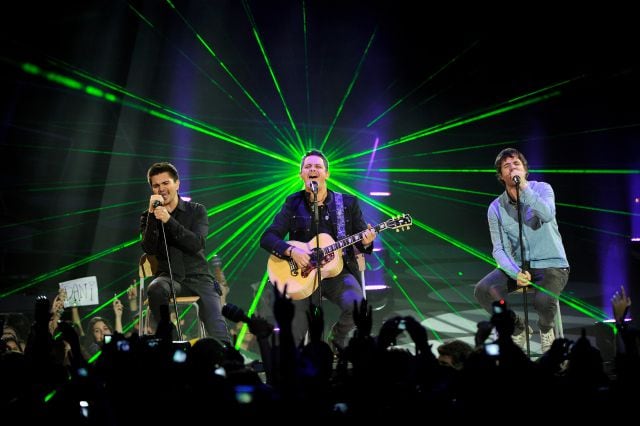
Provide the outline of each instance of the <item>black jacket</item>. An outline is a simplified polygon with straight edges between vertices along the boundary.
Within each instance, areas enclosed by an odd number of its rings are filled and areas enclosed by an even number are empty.
[[[180,199],[177,207],[171,214],[171,219],[164,225],[174,281],[182,282],[186,276],[202,279],[206,276],[213,280],[204,252],[206,237],[209,231],[208,216],[205,207],[201,204]],[[142,238],[142,247],[145,253],[153,255],[158,259],[157,276],[169,276],[169,270],[162,232],[161,221],[156,219],[154,215],[145,210],[140,217],[140,230]]]
[[[287,197],[285,203],[270,225],[263,234],[260,241],[260,246],[272,254],[280,258],[286,258],[284,253],[289,246],[285,240],[288,234],[288,240],[307,242],[315,238],[315,230],[313,224],[312,210],[305,191],[299,191]],[[343,198],[345,238],[367,229],[367,224],[364,219],[357,198],[343,193]],[[329,227],[328,232],[337,242],[337,219],[334,192],[329,190],[327,197],[324,202],[329,212]],[[358,270],[353,247],[349,246],[343,249],[345,263],[352,274],[359,279]],[[373,243],[365,250],[361,241],[355,244],[360,252],[371,254],[373,247]]]

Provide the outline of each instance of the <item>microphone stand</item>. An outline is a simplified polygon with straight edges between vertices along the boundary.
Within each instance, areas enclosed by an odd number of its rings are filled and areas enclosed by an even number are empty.
[[[144,283],[145,279],[143,274],[140,274],[138,296],[138,316],[139,336],[143,336],[146,335],[146,327],[144,327],[143,314],[144,310],[143,306],[144,300],[143,291],[144,293]]]
[[[518,178],[515,182],[516,192],[516,204],[519,229],[519,239],[521,259],[522,263],[521,266],[522,272],[526,272],[529,268],[528,262],[525,259],[525,252],[523,242],[523,230],[522,215],[520,197],[520,181]],[[524,316],[524,321],[527,355],[530,359],[530,336],[529,331],[528,308],[528,291],[529,284],[522,286],[523,294]]]
[[[170,279],[169,284],[170,290],[170,294],[173,300],[174,309],[176,317],[176,325],[178,336],[178,340],[182,341],[183,337],[180,324],[180,319],[178,310],[175,290],[173,277],[169,252],[165,231],[164,223],[160,220],[166,254],[169,271],[169,277]]]
[[[314,214],[314,218],[316,246],[314,251],[316,264],[315,266],[317,271],[316,275],[316,279],[314,281],[315,288],[313,289],[312,294],[314,293],[316,289],[320,288],[320,293],[319,297],[318,306],[321,306],[322,302],[322,291],[320,287],[321,277],[321,254],[319,234],[319,212],[317,191],[318,189],[317,184],[312,186],[313,201],[312,208]],[[312,298],[309,298],[311,304],[313,303]]]

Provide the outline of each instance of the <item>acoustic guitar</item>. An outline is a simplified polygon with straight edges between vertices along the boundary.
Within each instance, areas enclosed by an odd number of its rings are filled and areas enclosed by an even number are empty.
[[[277,287],[280,292],[284,292],[284,287],[287,286],[287,295],[294,300],[304,299],[314,292],[317,273],[317,259],[319,250],[321,279],[336,277],[343,269],[343,263],[342,248],[352,245],[362,240],[365,230],[355,234],[336,241],[327,233],[319,233],[319,247],[316,246],[316,237],[306,243],[293,240],[287,241],[290,245],[311,252],[311,261],[307,267],[300,269],[292,258],[282,259],[272,254],[268,259],[267,268],[270,282]],[[373,227],[377,233],[387,229],[394,229],[398,232],[409,228],[412,224],[412,219],[408,213],[396,218],[392,218]]]

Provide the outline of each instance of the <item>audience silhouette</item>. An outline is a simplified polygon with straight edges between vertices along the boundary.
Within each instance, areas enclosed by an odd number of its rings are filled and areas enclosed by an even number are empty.
[[[246,363],[238,351],[212,338],[203,338],[193,343],[171,341],[172,326],[166,306],[155,336],[124,335],[117,332],[103,345],[101,354],[90,364],[81,349],[79,336],[71,322],[58,321],[55,331],[50,330],[53,313],[48,299],[43,296],[36,298],[32,325],[24,352],[13,351],[3,344],[0,360],[0,374],[6,384],[0,392],[3,413],[14,413],[20,422],[61,418],[68,424],[120,425],[143,421],[183,421],[185,413],[214,404],[241,421],[254,421],[268,417],[286,423],[311,414],[314,419],[342,422],[397,420],[398,416],[422,415],[432,408],[451,421],[476,421],[483,415],[517,416],[540,395],[560,405],[559,419],[588,419],[591,407],[604,410],[630,406],[639,376],[639,333],[626,316],[631,302],[622,287],[611,298],[618,336],[614,375],[605,374],[601,355],[584,334],[574,342],[568,339],[556,339],[550,350],[536,361],[529,359],[511,338],[516,316],[501,300],[501,310],[493,315],[490,322],[479,322],[474,347],[459,341],[444,342],[436,352],[449,358],[444,362],[434,356],[427,329],[412,316],[395,316],[384,321],[377,336],[372,335],[372,310],[365,299],[354,306],[355,333],[337,359],[321,335],[324,328],[324,314],[321,306],[313,306],[308,315],[310,335],[307,343],[299,348],[295,345],[292,330],[294,306],[291,300],[274,288],[274,325],[259,317],[250,318],[242,313],[233,320],[246,322],[259,339],[270,340],[266,378]],[[412,341],[412,345],[397,345],[401,336]]]

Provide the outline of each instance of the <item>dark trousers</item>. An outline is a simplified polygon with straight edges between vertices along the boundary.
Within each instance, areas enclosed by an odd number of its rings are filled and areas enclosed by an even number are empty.
[[[325,298],[338,306],[341,312],[338,320],[333,326],[331,332],[331,337],[334,344],[342,348],[348,344],[349,333],[355,328],[353,317],[353,312],[354,300],[359,305],[363,298],[363,294],[361,286],[357,279],[353,275],[349,273],[345,267],[341,274],[335,277],[322,280],[319,288],[308,298],[300,300],[294,301],[295,311],[292,327],[295,345],[299,345],[304,339],[309,327],[307,316],[311,304],[320,305],[321,298]]]
[[[569,268],[553,268],[535,269],[530,270],[533,283],[551,292],[553,295],[540,291],[534,291],[533,305],[538,315],[538,324],[541,331],[546,332],[553,327],[556,311],[557,296],[561,293],[567,283],[569,275]],[[516,282],[503,271],[499,269],[495,269],[483,278],[476,284],[474,294],[479,303],[487,312],[492,313],[492,302],[505,298],[508,293],[508,288],[515,288]],[[516,320],[516,325],[514,334],[518,334],[524,330],[523,320],[518,316]]]
[[[177,296],[199,296],[198,304],[199,306],[199,316],[205,327],[208,336],[212,337],[225,344],[230,344],[230,338],[226,322],[223,317],[221,311],[221,299],[214,282],[209,280],[205,276],[201,279],[188,278],[181,283],[174,281],[174,289]],[[165,276],[161,276],[154,279],[149,285],[147,292],[152,315],[156,320],[160,318],[160,305],[169,305],[170,297],[170,278]]]

